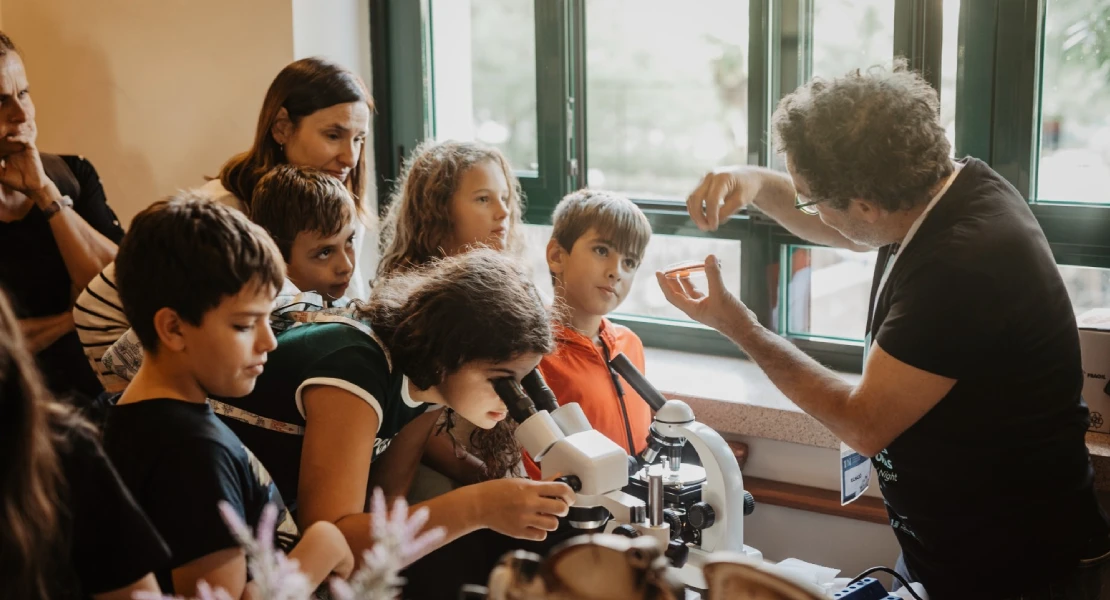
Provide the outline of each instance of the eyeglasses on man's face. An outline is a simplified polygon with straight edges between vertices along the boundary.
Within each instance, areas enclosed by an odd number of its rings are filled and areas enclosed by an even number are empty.
[[[824,201],[825,200],[812,200],[796,192],[795,206],[794,207],[806,214],[813,215],[819,215],[816,205]]]

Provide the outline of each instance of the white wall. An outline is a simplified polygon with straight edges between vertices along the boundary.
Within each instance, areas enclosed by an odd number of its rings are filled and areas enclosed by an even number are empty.
[[[788,508],[757,503],[755,512],[744,520],[745,543],[762,551],[766,558],[773,561],[794,558],[841,570],[841,576],[852,577],[872,566],[894,567],[900,550],[890,526]],[[749,456],[743,475],[838,491],[839,453],[835,450],[745,436],[734,438],[749,445]],[[881,498],[873,472],[871,487],[865,495]]]
[[[365,0],[292,0],[293,30],[293,46],[295,58],[302,58],[310,56],[325,56],[358,73],[369,86],[371,81],[369,14],[369,2]]]
[[[298,59],[312,56],[321,56],[334,61],[358,74],[372,91],[372,71],[370,53],[370,20],[368,0],[292,0],[294,58]],[[377,263],[377,227],[371,222],[371,228],[365,236],[357,259],[364,278],[368,279]],[[375,177],[370,176],[364,197],[376,207]],[[365,149],[368,165],[372,170],[374,163],[372,134],[366,144]],[[362,287],[359,293],[349,289],[350,294],[368,293],[368,288]]]

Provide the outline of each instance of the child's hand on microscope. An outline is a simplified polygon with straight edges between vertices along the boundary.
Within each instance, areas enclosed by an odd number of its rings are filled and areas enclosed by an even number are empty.
[[[521,539],[540,541],[545,539],[548,532],[555,531],[559,525],[558,518],[566,516],[570,507],[574,502],[574,492],[567,484],[555,481],[536,481],[520,478],[506,478],[479,483],[470,487],[481,496],[475,502],[482,517],[481,522],[487,527],[502,534]]]

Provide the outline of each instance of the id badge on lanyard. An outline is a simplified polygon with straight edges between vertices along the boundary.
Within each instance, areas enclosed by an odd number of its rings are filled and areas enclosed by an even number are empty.
[[[842,505],[847,505],[863,495],[869,486],[872,468],[869,460],[841,441],[840,448],[840,488]],[[922,213],[912,225],[902,242],[888,257],[875,294],[872,309],[872,319],[876,311],[880,296],[897,259],[912,239],[929,213],[952,184],[963,165],[957,162],[953,172],[948,178],[941,190],[932,198]],[[873,342],[871,328],[871,322],[865,334],[863,353],[863,363],[865,366]]]
[[[851,448],[842,441],[840,447],[840,481],[841,501],[842,505],[847,505],[863,495],[869,487],[872,472],[870,460]],[[869,322],[865,335],[863,351],[863,364],[865,364],[872,344],[872,335]],[[896,254],[892,253],[888,258],[880,281],[884,282],[894,262]],[[878,297],[876,293],[876,306]]]

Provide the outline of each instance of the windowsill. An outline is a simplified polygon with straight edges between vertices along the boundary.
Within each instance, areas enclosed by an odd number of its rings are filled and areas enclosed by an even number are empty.
[[[839,449],[839,440],[817,420],[805,413],[782,394],[752,361],[738,358],[707,355],[648,347],[645,350],[648,379],[668,398],[681,400],[690,405],[699,421],[724,434],[755,437],[831,449]],[[1086,441],[1095,471],[1095,488],[1100,491],[1110,492],[1110,434],[1087,432]],[[848,382],[858,382],[860,374],[840,373]]]
[[[833,449],[839,449],[839,440],[817,420],[805,413],[782,394],[752,361],[739,358],[717,356],[646,347],[647,378],[668,398],[682,400],[691,406],[700,421],[723,433],[756,437]],[[859,374],[840,373],[846,380],[854,382],[859,380]]]

